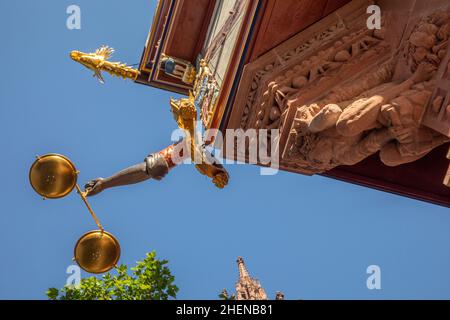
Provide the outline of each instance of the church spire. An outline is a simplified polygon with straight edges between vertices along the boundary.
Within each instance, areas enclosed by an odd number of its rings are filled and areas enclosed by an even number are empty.
[[[244,262],[243,258],[238,256],[237,261],[239,273],[239,278],[241,279],[247,277],[249,277],[249,274]]]
[[[238,257],[237,261],[239,273],[239,278],[236,284],[237,300],[267,300],[267,296],[259,281],[251,277],[249,274],[242,257]]]

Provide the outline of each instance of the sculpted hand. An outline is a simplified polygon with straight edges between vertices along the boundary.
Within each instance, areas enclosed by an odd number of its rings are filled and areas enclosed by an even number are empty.
[[[227,172],[224,167],[220,164],[209,164],[204,163],[200,164],[197,164],[196,167],[199,172],[213,179],[212,180],[212,181],[216,187],[221,189],[223,188],[228,184],[229,176]]]
[[[229,180],[229,176],[227,172],[220,172],[214,176],[213,181],[214,184],[217,188],[222,189],[227,185]]]
[[[213,184],[220,189],[224,188],[228,183],[229,179],[229,175],[227,171],[207,149],[198,149],[198,147],[196,151],[200,157],[201,162],[196,164],[196,169],[202,174],[207,176],[212,179]]]
[[[411,79],[415,82],[413,83],[418,83],[430,80],[432,77],[436,69],[436,67],[429,63],[423,62],[418,66],[418,67]]]
[[[98,178],[93,180],[92,180],[85,184],[85,188],[86,196],[92,196],[97,194],[103,191],[104,190],[104,186],[103,183],[104,179],[102,178]]]

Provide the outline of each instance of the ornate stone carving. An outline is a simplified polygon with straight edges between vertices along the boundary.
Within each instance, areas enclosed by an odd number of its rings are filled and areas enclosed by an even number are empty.
[[[366,25],[368,1],[354,1],[291,39],[246,68],[243,75],[251,78],[247,88],[238,93],[236,110],[231,116],[231,127],[281,129],[280,148],[283,152],[280,167],[306,174],[320,173],[341,165],[352,165],[379,151],[382,162],[389,166],[394,166],[419,159],[436,147],[449,140],[443,133],[450,136],[449,67],[450,10],[445,2],[442,8],[434,7],[431,12],[414,12],[410,16],[385,10],[381,30],[369,30]],[[428,118],[441,125],[448,116],[448,122],[439,131]],[[246,89],[248,94],[244,102],[243,95]]]
[[[254,75],[251,84],[251,89],[248,95],[240,126],[245,129],[248,125],[249,115],[254,112],[254,104],[257,99],[258,93],[260,90],[260,84],[265,76],[272,73],[275,68],[283,65],[293,58],[313,49],[320,45],[321,41],[326,41],[343,30],[345,30],[345,26],[342,21],[337,21],[335,24],[324,30],[313,38],[293,49],[285,53],[281,56],[277,56],[277,59],[265,66]],[[268,118],[275,119],[274,121],[278,120],[282,112],[272,112],[272,114],[268,113],[263,115],[260,110],[256,110],[261,120],[265,119],[266,124],[268,124]],[[271,100],[277,98],[277,102],[279,98],[278,96],[274,97],[272,92],[267,91],[263,94]],[[285,82],[289,81],[283,77],[278,79],[276,79]],[[301,85],[300,83],[297,83],[292,86]],[[256,127],[261,126],[259,122]],[[261,106],[264,107],[265,104]]]
[[[381,161],[388,166],[394,166],[414,161],[424,156],[434,148],[448,141],[448,137],[421,125],[421,117],[436,85],[436,72],[448,50],[448,38],[446,25],[450,22],[450,11],[440,10],[422,19],[404,42],[403,58],[396,55],[383,65],[373,67],[364,77],[338,87],[324,98],[313,103],[298,106],[283,158],[289,162],[294,162],[294,166],[299,170],[309,174],[323,172],[340,165],[352,165],[379,151]],[[399,63],[407,66],[400,83],[393,80],[395,70],[401,70]],[[290,105],[299,105],[293,99]]]
[[[434,15],[429,16],[422,20],[415,31],[423,38],[425,33],[430,36],[421,41],[428,41],[431,43],[427,46],[418,46],[413,43],[409,46],[409,56],[413,58],[407,64],[412,68],[416,67],[417,63],[424,60],[434,64],[438,69],[436,76],[436,86],[427,107],[422,123],[450,137],[450,50],[448,45],[450,36],[450,23],[448,19],[449,12],[447,10],[447,16],[441,11]],[[414,40],[416,42],[421,40],[417,35]]]
[[[432,75],[434,67],[425,63],[419,66],[413,76],[399,84],[393,83],[383,83],[357,96],[356,100],[331,103],[321,102],[302,106],[297,109],[297,113],[284,157],[288,161],[294,161],[297,169],[303,169],[308,173],[317,173],[329,170],[340,165],[352,165],[379,151],[382,162],[389,166],[393,166],[417,160],[436,147],[447,141],[447,137],[428,128],[420,125],[421,115],[431,93],[433,82],[428,80]],[[356,90],[363,84],[371,80],[369,75],[360,83],[342,88],[344,92]],[[390,64],[381,67],[390,69]]]
[[[316,54],[296,65],[281,76],[276,78],[273,82],[269,83],[268,89],[263,93],[263,99],[257,114],[258,119],[254,125],[258,128],[278,128],[281,116],[289,108],[299,104],[304,101],[321,93],[324,87],[326,88],[328,84],[333,84],[339,79],[338,75],[348,72],[352,69],[352,66],[372,56],[379,56],[386,49],[387,45],[377,33],[366,29],[362,29],[357,32],[352,33],[335,42],[331,47],[320,51]]]

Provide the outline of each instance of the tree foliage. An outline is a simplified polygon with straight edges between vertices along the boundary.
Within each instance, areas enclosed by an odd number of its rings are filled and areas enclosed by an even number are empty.
[[[236,300],[236,296],[235,294],[229,295],[226,289],[222,289],[224,290],[217,296],[222,300]]]
[[[50,300],[166,300],[170,298],[175,298],[179,288],[173,284],[174,279],[167,265],[168,261],[156,259],[156,252],[148,253],[143,261],[138,261],[135,267],[131,268],[131,276],[126,265],[122,265],[115,268],[117,274],[113,275],[109,272],[100,278],[92,277],[82,279],[78,286],[66,286],[59,290],[56,288],[51,288],[47,291],[47,295]]]

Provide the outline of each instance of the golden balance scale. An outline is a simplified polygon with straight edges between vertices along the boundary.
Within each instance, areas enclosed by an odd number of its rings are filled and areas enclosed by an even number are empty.
[[[83,235],[77,242],[74,249],[74,259],[79,266],[87,272],[97,274],[106,272],[114,268],[119,260],[121,251],[119,242],[113,235],[105,231],[99,221],[86,199],[86,193],[82,192],[77,183],[78,172],[79,173],[72,162],[65,156],[57,154],[47,154],[42,156],[38,156],[36,160],[30,168],[29,177],[31,185],[35,191],[45,199],[57,199],[65,197],[75,188],[91,214],[97,225],[99,230],[90,231]]]

